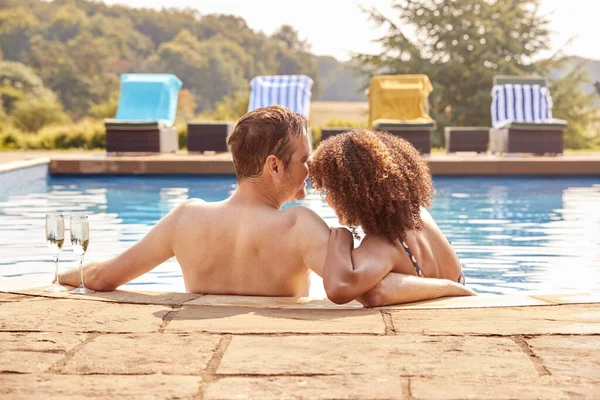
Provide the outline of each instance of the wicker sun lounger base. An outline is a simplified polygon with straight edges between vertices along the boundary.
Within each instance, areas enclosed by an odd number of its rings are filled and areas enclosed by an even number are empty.
[[[483,153],[487,152],[489,140],[489,127],[446,127],[444,131],[445,147],[447,153],[458,152],[472,152]]]
[[[502,129],[490,129],[490,151],[493,153],[522,153],[545,154],[562,154],[564,151],[564,124],[552,124],[514,123]]]
[[[203,152],[207,151],[222,152],[228,152],[227,142],[227,138],[231,131],[231,122],[226,122],[196,121],[188,122],[188,152]]]
[[[422,154],[430,154],[431,150],[431,133],[436,127],[435,121],[430,123],[380,123],[375,125],[375,130],[384,131],[406,140],[410,143]]]
[[[157,122],[130,122],[114,120],[105,120],[106,138],[106,147],[107,153],[159,153],[176,152],[178,148],[178,139],[177,130],[173,127],[163,127]]]

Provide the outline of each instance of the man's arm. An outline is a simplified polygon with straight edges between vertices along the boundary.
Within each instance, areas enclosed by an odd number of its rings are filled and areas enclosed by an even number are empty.
[[[477,294],[467,287],[458,283],[446,279],[426,278],[395,273],[389,273],[386,277],[370,290],[356,299],[358,301],[366,307],[375,307],[396,304],[408,303],[445,297],[458,296],[473,296]]]
[[[312,210],[302,206],[293,207],[296,217],[296,223],[294,227],[293,237],[299,248],[304,265],[323,278],[323,269],[327,252],[327,248],[330,235],[330,230],[328,226],[322,218]]]
[[[352,233],[344,228],[332,228],[328,244],[323,276],[324,287],[329,299],[338,304],[344,304],[363,294],[380,282],[393,268],[393,260],[389,255],[389,243],[367,243],[363,242],[357,249],[353,249],[353,240]]]
[[[187,204],[183,203],[159,221],[140,241],[121,254],[107,261],[90,263],[84,267],[84,282],[87,288],[99,291],[109,291],[114,290],[119,286],[147,272],[173,256],[172,244],[175,239],[175,230],[177,221]],[[59,282],[72,286],[78,286],[80,282],[80,274],[78,268],[65,272],[59,276]]]

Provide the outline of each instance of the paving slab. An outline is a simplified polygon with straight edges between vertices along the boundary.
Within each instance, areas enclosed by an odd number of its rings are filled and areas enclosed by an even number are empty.
[[[59,361],[64,358],[64,354],[32,352],[14,351],[2,351],[0,354],[1,359],[0,364],[0,373],[43,373],[48,371],[55,364]]]
[[[293,375],[314,374],[341,375],[350,373],[395,378],[415,376],[451,376],[456,378],[456,382],[460,382],[461,377],[480,375],[492,378],[505,379],[513,377],[537,377],[536,369],[527,356],[511,338],[485,337],[429,337],[417,335],[368,337],[342,336],[318,336],[254,337],[234,336],[217,370],[217,374],[274,375],[288,374]]]
[[[123,399],[131,398],[147,400],[192,398],[199,390],[201,382],[201,377],[160,375],[138,376],[107,376],[97,375],[93,376],[4,374],[0,376],[0,396],[3,400],[42,399]]]
[[[185,303],[186,306],[191,305],[228,306],[240,307],[263,308],[298,309],[331,309],[335,310],[346,309],[360,309],[364,308],[359,302],[353,301],[343,305],[338,305],[327,299],[312,298],[306,297],[275,297],[253,296],[215,295],[205,295]]]
[[[15,302],[3,303],[0,315],[0,331],[83,332],[149,332],[156,331],[161,327],[163,317],[172,309],[164,306],[103,303],[94,301],[58,299],[47,299],[42,301]]]
[[[476,296],[452,297],[430,300],[406,304],[378,307],[378,309],[392,310],[397,309],[410,309],[414,308],[423,309],[450,308],[470,308],[511,307],[547,305],[552,304],[542,299],[524,295],[480,295]]]
[[[533,352],[539,359],[543,366],[553,375],[566,376],[576,378],[584,378],[598,384],[600,395],[600,336],[544,336],[542,337],[526,339],[527,343]]]
[[[334,376],[304,377],[229,377],[210,383],[204,397],[205,400],[229,399],[260,399],[265,400],[296,399],[408,399],[408,384],[407,379],[382,377],[370,377],[358,375],[336,375]]]
[[[18,302],[31,301],[40,300],[40,298],[36,296],[29,296],[20,294],[12,293],[6,293],[0,292],[0,303],[9,302]]]
[[[563,305],[559,306],[488,308],[456,309],[450,312],[443,310],[394,310],[390,311],[395,329],[398,334],[413,333],[421,333],[429,335],[467,335],[471,334],[488,335],[550,334],[600,334],[600,308],[596,305]]]
[[[385,326],[380,311],[363,309],[359,310],[318,310],[252,308],[242,307],[203,307],[186,305],[176,313],[164,332],[205,332],[242,334],[263,333],[342,333],[385,334]]]
[[[201,294],[187,293],[159,292],[141,291],[133,291],[117,290],[109,292],[96,292],[92,294],[81,295],[77,295],[66,292],[52,293],[44,292],[44,287],[39,287],[14,292],[32,296],[36,296],[50,298],[58,298],[102,301],[118,303],[141,304],[168,305],[179,306],[191,300],[201,297]]]
[[[165,374],[186,375],[200,374],[205,368],[220,340],[219,336],[199,335],[155,334],[127,335],[108,335],[98,336],[92,341],[84,345],[59,372],[70,374],[113,374],[117,375],[136,374],[152,374],[161,373]]]
[[[577,304],[596,303],[600,303],[600,293],[568,293],[566,294],[556,294],[534,295],[535,298],[554,304]]]
[[[488,399],[493,400],[536,399],[596,399],[600,394],[599,388],[591,382],[578,380],[558,380],[552,377],[539,377],[531,379],[514,379],[504,382],[494,382],[482,377],[475,379],[467,377],[458,381],[451,378],[434,378],[423,377],[419,378],[410,378],[410,384],[411,398],[418,400],[423,399],[438,400]]]
[[[0,332],[0,372],[5,373],[42,373],[47,371],[52,368],[55,364],[64,358],[66,353],[84,341],[88,335],[84,334],[46,332],[42,333],[18,333]]]
[[[0,332],[0,340],[1,346],[0,351],[8,351],[49,352],[67,352],[87,339],[87,334],[77,333],[47,332]]]

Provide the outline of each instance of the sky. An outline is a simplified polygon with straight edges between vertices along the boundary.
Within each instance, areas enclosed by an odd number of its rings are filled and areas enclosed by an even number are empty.
[[[193,8],[204,14],[216,13],[237,15],[245,19],[250,28],[270,34],[283,24],[291,25],[298,31],[300,38],[308,41],[314,54],[321,55],[331,55],[340,60],[348,60],[352,52],[363,53],[377,53],[380,48],[374,41],[382,32],[375,27],[361,10],[360,6],[368,8],[373,7],[385,13],[391,10],[391,0],[306,0],[302,1],[280,0],[171,0],[167,2],[156,0],[103,0],[108,4],[123,4],[132,7],[142,7],[160,9],[165,7],[186,8]],[[596,39],[600,34],[600,0],[540,0],[542,14],[550,14],[551,43],[551,53],[561,48],[572,38],[575,38],[565,50],[565,54],[576,55],[588,58],[600,59],[600,45]]]

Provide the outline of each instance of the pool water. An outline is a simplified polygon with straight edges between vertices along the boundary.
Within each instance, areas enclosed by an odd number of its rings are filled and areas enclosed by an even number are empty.
[[[570,291],[600,291],[600,177],[587,178],[565,177],[546,178],[526,177],[442,177],[434,179],[436,195],[431,213],[446,236],[452,243],[462,262],[468,285],[479,293],[505,294],[523,291],[551,292]],[[42,283],[49,283],[53,276],[53,260],[45,243],[44,230],[45,214],[49,212],[84,212],[90,215],[91,238],[86,260],[102,260],[116,255],[136,242],[163,216],[181,202],[189,198],[201,198],[207,201],[226,199],[236,186],[234,176],[220,177],[180,176],[172,177],[50,177],[45,166],[41,166],[0,174],[0,276],[21,278]],[[172,259],[124,286],[130,289],[160,291],[184,291],[183,279],[177,262]],[[331,227],[339,225],[334,213],[318,195],[309,191],[309,196],[304,200],[287,206],[303,205],[315,210]],[[71,245],[66,244],[60,258],[60,270],[78,266]],[[324,293],[320,279],[315,275],[310,295],[321,297]]]

